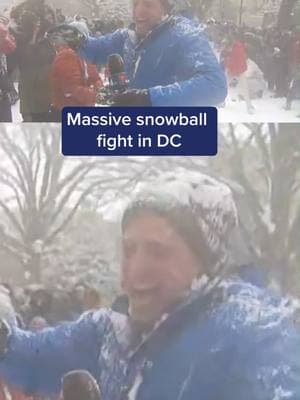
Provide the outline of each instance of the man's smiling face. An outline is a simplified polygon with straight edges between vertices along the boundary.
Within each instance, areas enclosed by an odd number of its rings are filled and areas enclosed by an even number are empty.
[[[144,37],[157,25],[161,22],[163,18],[166,14],[166,11],[161,1],[162,0],[133,0],[133,18],[135,25],[136,32],[139,37]]]
[[[188,291],[193,280],[200,272],[199,260],[183,239],[166,219],[154,214],[147,213],[135,217],[130,221],[124,230],[122,240],[122,286],[129,299],[129,307],[130,315],[135,321],[147,324],[155,322],[159,318]]]

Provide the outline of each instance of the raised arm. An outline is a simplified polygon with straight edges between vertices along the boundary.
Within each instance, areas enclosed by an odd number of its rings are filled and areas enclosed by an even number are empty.
[[[34,333],[29,332],[18,329],[12,329],[8,336],[6,347],[2,345],[2,356],[0,362],[0,377],[20,388],[26,393],[57,394],[60,389],[61,378],[67,372],[74,369],[84,369],[95,375],[97,371],[97,353],[96,349],[100,350],[102,338],[102,333],[105,328],[106,314],[105,310],[94,313],[86,313],[77,322],[66,323],[54,328],[46,329],[40,332]]]
[[[89,37],[87,41],[83,45],[80,49],[79,54],[88,61],[93,64],[106,64],[108,56],[114,53],[120,54],[122,57],[123,53],[123,48],[124,42],[128,34],[126,29],[120,29],[112,33],[107,34],[97,38]]]

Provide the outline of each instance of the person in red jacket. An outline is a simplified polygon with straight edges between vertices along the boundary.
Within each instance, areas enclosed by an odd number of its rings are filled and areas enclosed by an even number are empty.
[[[13,85],[9,78],[7,71],[7,63],[6,56],[14,51],[16,47],[15,39],[9,32],[7,26],[8,21],[1,17],[0,22],[0,122],[11,122],[12,120],[11,108],[12,100],[10,96],[13,91]]]
[[[0,23],[0,49],[1,53],[6,54],[8,54],[14,51],[16,47],[15,39],[14,38],[9,32],[7,26],[7,25],[1,18]]]
[[[87,27],[81,22],[75,22],[70,24],[70,31],[68,36],[65,29],[63,36],[59,37],[51,34],[51,39],[55,46],[57,53],[51,68],[50,75],[50,81],[52,97],[52,113],[54,121],[61,121],[61,110],[67,106],[94,106],[96,102],[96,94],[98,89],[102,86],[102,82],[96,66],[88,63],[80,57],[76,51],[77,49],[78,38],[82,35],[88,35]]]
[[[237,77],[244,73],[247,69],[247,58],[246,47],[244,43],[240,41],[234,41],[228,53],[227,59],[225,61],[225,66],[229,74],[233,77]]]
[[[247,68],[247,53],[246,46],[242,40],[237,35],[234,36],[230,46],[225,53],[224,66],[228,76],[229,81],[236,80],[238,93],[242,96],[246,103],[248,113],[252,114],[254,111],[254,107],[251,102],[248,83],[246,74]]]

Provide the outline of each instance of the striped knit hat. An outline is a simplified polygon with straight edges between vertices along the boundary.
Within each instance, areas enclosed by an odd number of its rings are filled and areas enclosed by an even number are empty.
[[[207,175],[197,172],[189,172],[180,169],[166,174],[158,181],[142,185],[132,202],[127,206],[122,219],[122,230],[124,231],[128,222],[136,216],[145,212],[152,212],[169,220],[172,225],[199,258],[206,271],[207,276],[215,276],[222,269],[228,265],[230,237],[232,232],[238,225],[237,209],[230,188],[224,183]]]

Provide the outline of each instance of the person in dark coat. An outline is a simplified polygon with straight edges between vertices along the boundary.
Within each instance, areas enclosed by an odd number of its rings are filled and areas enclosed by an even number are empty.
[[[11,15],[12,23],[12,28],[17,44],[16,54],[14,58],[14,63],[20,72],[19,81],[20,107],[20,111],[25,122],[47,122],[51,120],[50,111],[51,100],[49,76],[51,65],[55,56],[55,50],[51,44],[45,37],[45,32],[55,25],[55,14],[51,7],[46,4],[43,0],[27,0],[12,9]]]

